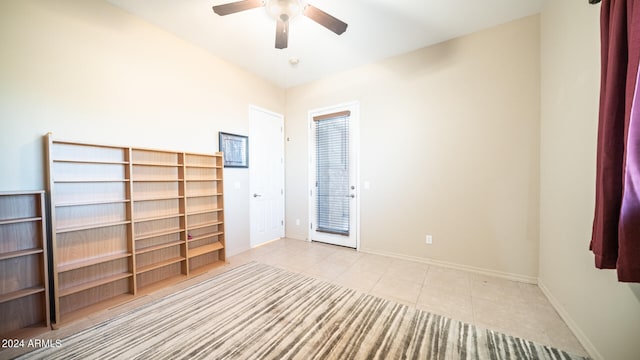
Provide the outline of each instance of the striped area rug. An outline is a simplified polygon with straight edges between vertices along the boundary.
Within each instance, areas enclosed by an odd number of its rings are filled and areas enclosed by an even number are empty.
[[[555,359],[584,359],[559,350],[470,325],[284,270],[258,263],[249,263],[219,275],[189,288],[128,312],[61,340],[61,347],[40,349],[23,355],[26,359],[299,359]]]

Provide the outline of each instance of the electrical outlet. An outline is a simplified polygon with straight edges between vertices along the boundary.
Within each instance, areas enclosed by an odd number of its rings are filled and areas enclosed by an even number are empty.
[[[431,245],[433,240],[432,237],[432,235],[426,235],[426,244]]]
[[[296,226],[299,226],[300,224],[300,219],[296,219],[295,222]]]

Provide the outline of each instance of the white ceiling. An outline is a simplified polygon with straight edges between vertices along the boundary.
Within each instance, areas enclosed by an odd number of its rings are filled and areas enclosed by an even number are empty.
[[[314,80],[341,71],[420,48],[540,12],[545,0],[308,0],[307,2],[349,24],[347,31],[341,37],[303,16],[294,17],[290,22],[288,48],[281,50],[275,49],[275,20],[268,16],[263,7],[221,17],[212,12],[212,6],[231,2],[235,0],[107,0],[107,1],[216,55],[282,87],[290,87]],[[299,64],[293,68],[288,60],[293,57],[299,58]]]

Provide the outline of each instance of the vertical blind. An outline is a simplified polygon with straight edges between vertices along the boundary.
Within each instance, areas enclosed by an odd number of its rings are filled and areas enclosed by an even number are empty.
[[[341,112],[314,117],[316,140],[316,194],[317,202],[316,206],[317,222],[316,231],[338,234],[348,236],[350,223],[349,158],[350,141],[349,132],[349,111]]]

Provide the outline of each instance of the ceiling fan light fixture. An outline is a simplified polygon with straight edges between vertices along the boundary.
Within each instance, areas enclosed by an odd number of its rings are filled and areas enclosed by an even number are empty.
[[[300,0],[269,0],[266,5],[267,12],[273,17],[278,20],[286,22],[293,18],[302,12],[302,6]]]

